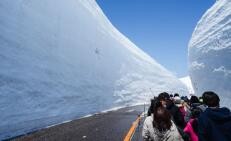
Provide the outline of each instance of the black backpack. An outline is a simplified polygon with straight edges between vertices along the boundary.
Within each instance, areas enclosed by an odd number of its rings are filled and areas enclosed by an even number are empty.
[[[191,105],[190,112],[191,110],[191,114],[190,117],[193,118],[198,118],[203,111],[202,110],[199,106],[200,105]]]

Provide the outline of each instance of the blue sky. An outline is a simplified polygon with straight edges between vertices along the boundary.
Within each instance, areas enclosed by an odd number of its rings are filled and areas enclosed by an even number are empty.
[[[192,33],[198,21],[207,9],[211,7],[214,4],[215,0],[97,0],[97,2],[100,6],[106,15],[115,27],[126,36],[140,48],[146,52],[158,62],[166,68],[171,71],[179,77],[182,77],[188,75],[187,46],[190,39]]]

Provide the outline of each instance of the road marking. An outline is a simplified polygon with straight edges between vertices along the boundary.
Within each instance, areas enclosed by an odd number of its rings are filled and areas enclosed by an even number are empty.
[[[130,141],[131,140],[134,133],[137,127],[138,126],[141,119],[141,116],[137,116],[139,117],[135,120],[135,123],[134,121],[128,132],[124,139],[124,141]]]
[[[81,137],[84,139],[88,137],[86,136]]]

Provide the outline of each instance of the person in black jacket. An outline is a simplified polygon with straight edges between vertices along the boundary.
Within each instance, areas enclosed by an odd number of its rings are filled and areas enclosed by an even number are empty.
[[[229,109],[224,107],[225,108],[219,108],[219,104],[220,100],[217,94],[213,92],[209,91],[208,92],[204,92],[202,96],[204,104],[205,104],[209,107],[202,113],[201,113],[198,119],[198,127],[199,137],[199,141],[231,141],[231,114]]]
[[[167,110],[171,113],[173,120],[177,127],[182,128],[180,129],[184,129],[185,125],[185,123],[182,115],[181,114],[180,110],[179,109],[173,102],[170,98],[169,94],[165,92],[161,93],[160,93],[158,97],[158,100],[161,102],[162,106],[166,107]]]

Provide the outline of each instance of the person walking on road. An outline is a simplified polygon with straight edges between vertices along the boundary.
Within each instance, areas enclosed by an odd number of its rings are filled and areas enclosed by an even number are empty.
[[[220,100],[217,94],[211,91],[206,91],[208,92],[204,92],[202,96],[204,104],[206,104],[208,107],[205,111],[201,113],[198,119],[198,127],[199,137],[199,141],[231,141],[231,113],[229,109],[224,107],[222,108],[219,107],[219,104]]]
[[[142,134],[143,138],[144,141],[183,141],[183,140],[176,126],[172,120],[171,119],[171,115],[169,111],[165,108],[161,106],[155,109],[154,110],[152,116],[148,116],[145,120],[144,122]]]

